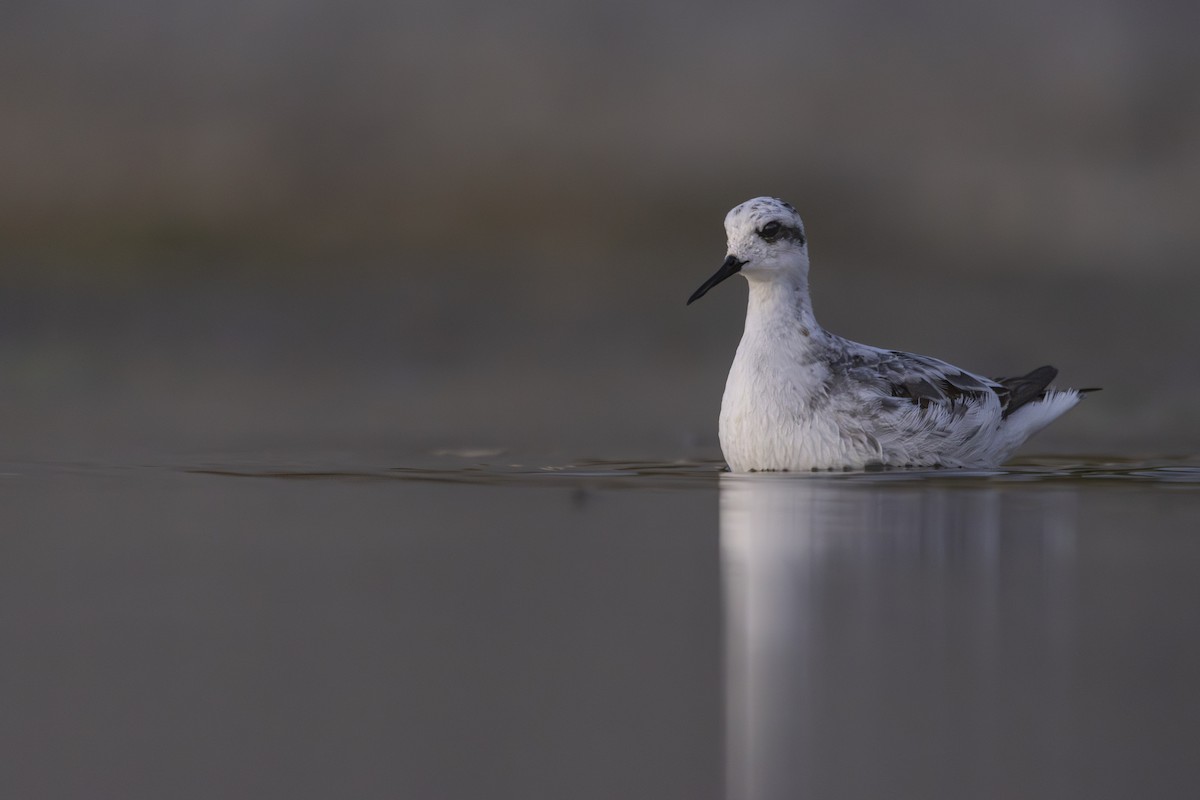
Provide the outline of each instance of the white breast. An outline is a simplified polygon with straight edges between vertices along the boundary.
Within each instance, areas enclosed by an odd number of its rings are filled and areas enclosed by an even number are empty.
[[[769,346],[758,337],[747,334],[740,344],[727,380],[719,422],[719,435],[723,453],[733,471],[766,470],[804,470],[836,464],[864,463],[871,460],[871,452],[858,452],[854,439],[839,427],[836,417],[820,412],[829,399],[822,394],[829,378],[827,365],[776,341]]]

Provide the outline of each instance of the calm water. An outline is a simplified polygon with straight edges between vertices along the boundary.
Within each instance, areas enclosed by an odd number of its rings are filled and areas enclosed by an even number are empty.
[[[681,798],[1178,797],[1200,784],[1200,638],[1200,470],[1194,461],[1030,460],[1007,471],[732,477],[712,463],[553,462],[485,450],[389,459],[234,457],[149,464],[9,463],[0,477],[0,632],[3,636],[0,794],[11,797],[236,798]]]

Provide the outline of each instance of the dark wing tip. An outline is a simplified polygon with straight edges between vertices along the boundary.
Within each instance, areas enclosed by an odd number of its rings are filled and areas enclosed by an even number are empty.
[[[999,378],[995,381],[1008,390],[1008,398],[1001,398],[1003,403],[1002,418],[1006,418],[1021,407],[1035,400],[1043,398],[1047,387],[1057,375],[1058,371],[1054,366],[1044,365],[1022,376],[1011,378]]]
[[[1020,380],[1037,383],[1041,383],[1043,389],[1058,375],[1058,369],[1050,365],[1044,365],[1033,370],[1020,378]]]

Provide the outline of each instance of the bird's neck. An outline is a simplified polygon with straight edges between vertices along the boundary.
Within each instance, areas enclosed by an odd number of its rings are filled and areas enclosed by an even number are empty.
[[[761,334],[772,338],[781,337],[804,339],[815,338],[823,332],[813,315],[806,274],[776,276],[763,280],[748,275],[749,295],[745,335]]]

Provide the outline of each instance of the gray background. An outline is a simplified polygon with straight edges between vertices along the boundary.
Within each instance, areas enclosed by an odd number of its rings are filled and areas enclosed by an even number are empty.
[[[926,352],[995,376],[1054,362],[1066,384],[1107,389],[1038,439],[1037,449],[1137,454],[1195,452],[1200,436],[1196,415],[1197,184],[1200,177],[1200,53],[1193,44],[1197,10],[1187,3],[831,4],[364,2],[17,2],[0,14],[0,410],[17,421],[8,441],[11,456],[255,448],[278,442],[563,448],[576,455],[664,456],[713,445],[722,380],[738,336],[744,289],[733,282],[686,312],[682,301],[723,259],[723,213],[749,196],[776,194],[798,206],[810,230],[817,316],[834,331],[874,344]]]

